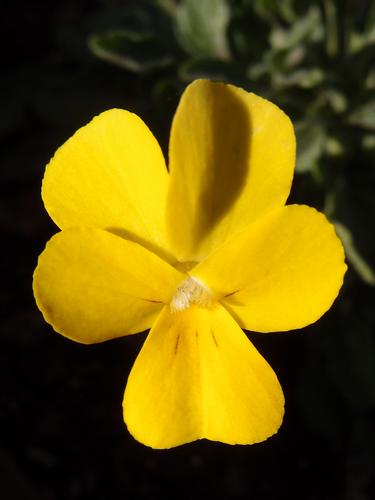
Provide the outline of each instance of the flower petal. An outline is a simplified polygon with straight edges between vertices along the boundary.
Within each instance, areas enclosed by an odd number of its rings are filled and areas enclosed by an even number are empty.
[[[103,228],[132,237],[141,242],[148,242],[160,247],[165,247],[165,208],[168,174],[162,152],[155,138],[140,118],[134,114],[124,110],[112,109],[97,116],[88,124],[77,131],[63,146],[59,148],[47,167],[43,182],[42,195],[47,210],[54,221],[62,229],[79,225]]]
[[[307,206],[290,205],[276,210],[255,223],[224,245],[194,269],[194,275],[210,286],[243,328],[261,332],[284,331],[303,327],[317,320],[330,308],[340,289],[346,269],[343,247],[334,230],[333,225],[328,222],[324,215]]]
[[[218,305],[215,309],[205,309],[193,306],[182,312],[173,312],[166,306],[153,327],[130,373],[124,399],[124,419],[132,435],[141,442],[154,448],[168,448],[202,438],[233,444],[250,444],[264,440],[277,432],[283,417],[283,394],[276,376],[271,368],[254,347],[243,332],[222,306]]]
[[[138,244],[124,239],[100,229],[79,227],[67,229],[53,236],[40,256],[34,275],[33,289],[37,304],[47,322],[51,324],[56,331],[73,340],[83,343],[94,343],[145,330],[150,327],[160,311],[164,302],[168,302],[176,287],[180,283],[184,276],[158,257]]]
[[[198,261],[207,255],[219,244],[261,216],[277,207],[283,206],[290,192],[295,160],[295,138],[292,125],[289,119],[277,106],[262,98],[234,86],[197,80],[185,89],[173,121],[170,142],[170,187],[167,213],[170,236],[179,260]]]

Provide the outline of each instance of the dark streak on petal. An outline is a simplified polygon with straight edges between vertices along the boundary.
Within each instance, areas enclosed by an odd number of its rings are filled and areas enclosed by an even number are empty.
[[[179,344],[180,336],[181,335],[178,335],[176,341],[174,350],[175,356],[177,353]]]
[[[229,297],[240,291],[241,290],[236,290],[234,291],[229,293],[224,296],[224,298]]]
[[[218,344],[217,340],[212,329],[210,330],[211,332],[211,334],[215,344],[217,348],[219,347]]]

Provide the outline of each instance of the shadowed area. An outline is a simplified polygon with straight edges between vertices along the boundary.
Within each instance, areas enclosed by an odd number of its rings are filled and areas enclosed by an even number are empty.
[[[176,266],[177,262],[175,257],[165,249],[148,240],[137,235],[133,232],[120,227],[107,227],[106,230],[124,239],[137,243],[156,255],[165,261],[172,265]]]
[[[252,130],[251,111],[243,95],[238,93],[233,87],[220,84],[211,84],[205,81],[197,81],[188,88],[183,95],[172,125],[169,155],[171,180],[167,208],[168,224],[172,239],[177,248],[178,257],[183,260],[201,260],[207,253],[206,242],[220,233],[219,239],[225,238],[226,234],[230,229],[233,208],[239,199],[249,177],[249,164]],[[225,220],[227,214],[231,216]]]
[[[211,128],[208,142],[210,149],[206,157],[205,173],[198,196],[197,211],[194,222],[197,237],[201,238],[214,229],[217,224],[231,208],[244,188],[249,166],[251,127],[251,121],[250,114],[243,101],[233,94],[218,86],[215,90],[219,94],[213,102],[211,109]]]

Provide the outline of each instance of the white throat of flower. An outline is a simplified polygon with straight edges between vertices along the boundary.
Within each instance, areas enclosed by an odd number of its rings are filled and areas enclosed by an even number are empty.
[[[208,308],[212,306],[213,299],[211,291],[202,281],[195,277],[190,276],[182,282],[177,288],[170,303],[170,307],[173,312],[181,311],[185,310],[194,304],[204,308]]]

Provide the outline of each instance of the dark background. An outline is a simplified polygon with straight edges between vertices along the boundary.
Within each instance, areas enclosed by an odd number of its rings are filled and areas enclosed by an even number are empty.
[[[375,311],[374,274],[371,268],[375,263],[374,219],[375,209],[375,111],[374,88],[375,9],[373,1],[216,1],[151,2],[69,0],[48,2],[3,2],[1,7],[0,180],[1,270],[0,391],[0,499],[38,500],[144,498],[222,498],[332,500],[370,500],[375,498],[374,470],[375,454]],[[170,124],[179,96],[186,84],[199,75],[230,82],[270,98],[288,112],[296,126],[299,150],[297,172],[290,200],[316,206],[335,222],[345,245],[349,267],[343,290],[331,310],[317,323],[299,332],[265,335],[249,333],[251,339],[277,373],[286,395],[286,417],[279,433],[262,444],[240,447],[202,441],[165,451],[155,451],[135,442],[123,424],[121,407],[123,391],[130,368],[144,340],[145,334],[92,346],[81,346],[58,336],[43,320],[35,305],[31,290],[32,272],[48,238],[57,230],[42,206],[40,188],[45,165],[58,146],[96,114],[111,107],[126,108],[142,116],[166,150]]]

